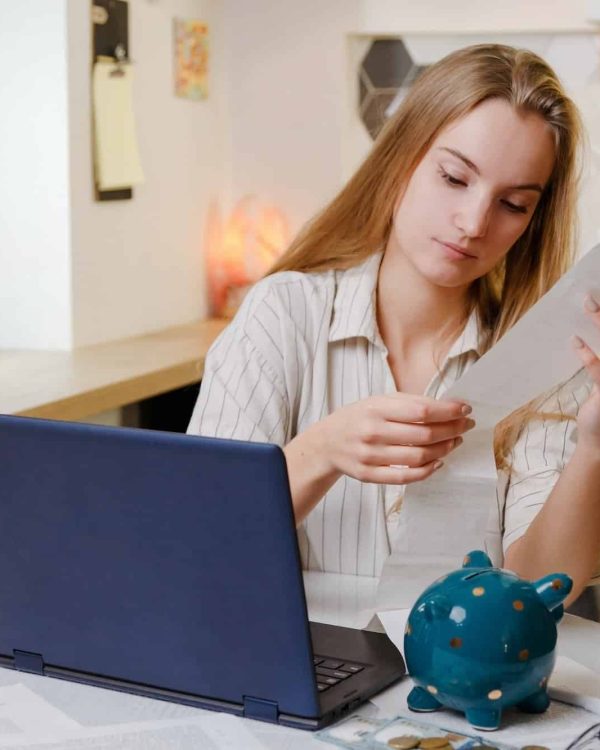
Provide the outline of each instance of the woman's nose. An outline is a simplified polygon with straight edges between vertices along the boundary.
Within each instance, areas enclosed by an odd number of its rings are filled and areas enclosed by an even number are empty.
[[[455,223],[458,229],[466,236],[472,238],[477,238],[485,235],[489,225],[491,208],[489,202],[484,199],[477,199],[469,202],[462,206],[456,216]]]

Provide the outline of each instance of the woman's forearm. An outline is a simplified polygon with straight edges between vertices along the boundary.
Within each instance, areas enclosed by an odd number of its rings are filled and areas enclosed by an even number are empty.
[[[524,535],[507,550],[504,567],[515,572],[526,579],[533,580],[552,572],[566,572],[573,580],[573,589],[566,602],[567,606],[579,596],[598,564],[600,553],[600,453],[597,448],[578,444],[572,457],[561,474],[550,495]]]
[[[316,423],[304,432],[298,435],[284,447],[296,525],[300,524],[308,514],[318,503],[341,475],[332,465],[328,458],[320,423]]]

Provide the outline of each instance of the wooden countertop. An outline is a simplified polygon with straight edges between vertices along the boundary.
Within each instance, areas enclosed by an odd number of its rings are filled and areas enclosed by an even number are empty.
[[[146,335],[65,351],[0,350],[0,413],[68,420],[83,419],[103,411],[118,408],[145,398],[199,381],[203,373],[205,356],[211,344],[229,321],[221,319],[210,319],[167,329]]]

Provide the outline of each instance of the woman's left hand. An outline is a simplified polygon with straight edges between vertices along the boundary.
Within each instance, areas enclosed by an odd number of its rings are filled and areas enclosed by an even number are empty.
[[[575,349],[582,363],[585,367],[594,384],[593,390],[579,411],[577,419],[578,437],[578,444],[583,444],[596,449],[600,451],[600,360],[589,346],[577,336],[573,336],[573,341]],[[600,306],[589,294],[585,300],[585,307],[586,313],[600,330]]]

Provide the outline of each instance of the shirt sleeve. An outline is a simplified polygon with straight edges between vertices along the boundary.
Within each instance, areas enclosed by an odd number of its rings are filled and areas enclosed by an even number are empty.
[[[275,443],[282,446],[287,442],[289,430],[289,404],[282,369],[282,356],[277,346],[278,330],[276,325],[271,325],[265,314],[274,308],[262,309],[249,300],[239,311],[236,317],[215,342],[207,354],[200,392],[187,430],[188,434],[194,434],[213,437]],[[252,335],[255,330],[263,335]]]
[[[568,381],[562,384],[546,397],[538,409],[543,412],[563,415],[565,419],[531,419],[516,442],[510,456],[511,471],[508,479],[504,476],[504,483],[506,487],[502,544],[503,554],[517,540],[522,537],[550,494],[559,476],[573,454],[577,440],[576,418],[581,407],[591,392],[592,384],[585,369],[581,369]],[[590,583],[600,583],[600,552],[599,564]]]

